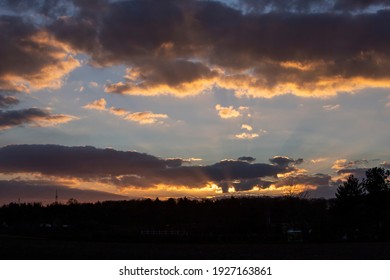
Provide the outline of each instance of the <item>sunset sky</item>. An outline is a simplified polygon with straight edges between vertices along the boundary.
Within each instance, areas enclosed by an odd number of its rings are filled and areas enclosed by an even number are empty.
[[[227,1],[163,0],[100,0],[96,1],[0,0],[0,203],[23,201],[53,202],[56,190],[61,201],[73,197],[80,201],[94,201],[107,199],[187,197],[198,198],[228,195],[285,195],[308,191],[308,197],[333,197],[336,188],[347,175],[353,174],[361,178],[368,167],[379,166],[390,168],[390,0],[291,0],[233,0]]]

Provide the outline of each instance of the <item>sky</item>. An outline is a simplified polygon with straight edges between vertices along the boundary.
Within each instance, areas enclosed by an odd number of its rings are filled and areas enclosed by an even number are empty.
[[[0,0],[0,203],[39,201],[45,203],[54,202],[56,192],[61,202],[73,197],[80,201],[181,197],[198,198],[240,195],[304,195],[311,198],[333,198],[338,185],[351,173],[361,179],[368,168],[376,166],[390,168],[389,140],[390,96],[390,0],[336,0],[233,0],[227,1],[165,0],[96,1],[76,0]]]

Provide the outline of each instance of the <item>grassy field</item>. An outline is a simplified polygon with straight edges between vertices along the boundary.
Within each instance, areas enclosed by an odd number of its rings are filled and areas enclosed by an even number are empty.
[[[249,244],[241,243],[194,244],[162,243],[137,243],[95,242],[43,239],[18,236],[0,236],[0,259],[100,259],[104,260],[113,259],[231,259],[309,259],[386,259],[390,259],[390,243],[326,243],[314,244],[310,243],[292,244],[265,244],[253,243]]]

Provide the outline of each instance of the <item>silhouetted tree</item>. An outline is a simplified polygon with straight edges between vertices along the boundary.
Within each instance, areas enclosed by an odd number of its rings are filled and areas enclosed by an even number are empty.
[[[79,203],[76,199],[72,198],[71,198],[67,201],[67,205],[72,205],[79,204]]]
[[[336,215],[335,219],[337,224],[338,229],[341,230],[340,234],[342,234],[343,238],[347,238],[349,240],[354,240],[359,238],[358,234],[363,226],[365,218],[365,209],[364,204],[365,192],[361,182],[358,181],[360,180],[352,175],[350,175],[347,180],[343,184],[339,186],[335,194],[337,199],[336,202],[337,207],[336,210]]]
[[[367,193],[367,205],[369,212],[371,224],[370,226],[372,233],[373,239],[379,239],[388,238],[390,231],[390,180],[389,182],[390,171],[385,169],[381,167],[374,167],[366,171],[366,179],[363,179],[363,186]]]
[[[374,195],[374,196],[390,192],[390,182],[388,178],[390,175],[390,171],[380,167],[373,167],[375,168],[368,169],[366,172],[366,179],[363,179],[363,186],[369,195]]]
[[[335,194],[337,199],[342,203],[353,203],[360,199],[365,193],[362,183],[357,178],[352,175],[350,175],[347,180],[346,182],[339,186]]]
[[[57,239],[67,239],[109,241],[125,240],[131,242],[217,242],[238,241],[273,242],[286,241],[286,230],[291,228],[301,230],[305,239],[315,242],[337,240],[346,235],[349,240],[375,240],[379,239],[390,240],[390,203],[389,172],[379,168],[367,171],[367,179],[360,181],[352,175],[338,187],[335,199],[312,199],[294,196],[280,197],[238,197],[196,200],[184,198],[163,200],[144,199],[125,201],[109,201],[94,203],[78,203],[72,198],[65,204],[51,204],[47,205],[18,203],[0,206],[0,235],[5,234],[27,235]],[[144,233],[149,231],[166,232],[165,236],[150,236]],[[55,224],[58,226],[49,228],[43,225]],[[178,232],[187,234],[179,237],[174,234]],[[1,226],[4,222],[8,227]]]

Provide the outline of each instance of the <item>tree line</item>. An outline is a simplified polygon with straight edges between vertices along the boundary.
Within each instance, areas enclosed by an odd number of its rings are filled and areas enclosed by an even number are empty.
[[[361,180],[352,175],[349,176],[346,182],[339,186],[336,192],[336,203],[334,211],[339,215],[337,220],[340,224],[337,226],[344,231],[345,237],[355,239],[357,238],[370,237],[374,239],[389,239],[390,229],[390,171],[379,167],[374,167],[366,171],[366,177]]]
[[[73,199],[64,204],[56,203],[45,205],[38,203],[11,203],[0,208],[0,234],[30,235],[51,238],[136,242],[140,241],[201,242],[287,242],[291,239],[289,234],[298,234],[298,242],[363,241],[390,240],[390,192],[389,171],[378,167],[366,170],[366,178],[360,180],[352,175],[337,188],[335,199],[313,199],[296,196],[270,197],[233,197],[222,199],[201,199],[197,200],[184,198],[163,200],[156,199],[146,199],[123,201],[109,201],[93,203],[79,203]]]

